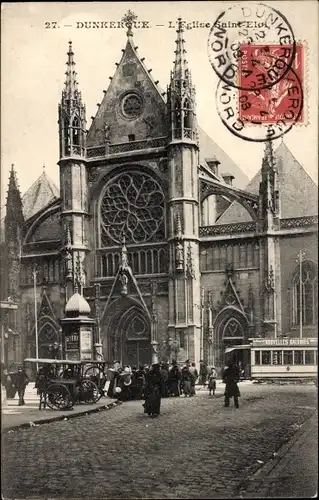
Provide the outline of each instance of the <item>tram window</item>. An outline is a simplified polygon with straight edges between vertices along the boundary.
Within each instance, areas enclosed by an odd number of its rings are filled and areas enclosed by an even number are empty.
[[[293,364],[293,351],[284,350],[284,365],[289,365]]]
[[[273,364],[275,365],[280,364],[281,366],[282,362],[282,351],[273,351]]]
[[[303,363],[303,351],[301,350],[298,350],[294,351],[294,364],[297,365],[302,365]]]
[[[255,365],[259,365],[261,364],[260,359],[260,351],[255,351]]]
[[[311,364],[315,364],[315,351],[306,350],[305,353],[305,364],[309,365]]]
[[[271,364],[271,352],[269,351],[262,351],[262,363],[263,365],[267,365]]]

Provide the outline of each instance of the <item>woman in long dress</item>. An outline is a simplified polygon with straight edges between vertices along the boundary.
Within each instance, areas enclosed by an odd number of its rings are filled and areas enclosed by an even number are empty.
[[[148,414],[151,417],[157,417],[160,413],[161,399],[163,384],[163,379],[160,370],[160,364],[154,364],[151,369],[146,375],[144,395],[145,395],[144,412]]]
[[[224,392],[225,400],[225,407],[229,407],[230,397],[231,399],[233,396],[235,407],[239,409],[239,403],[238,399],[240,396],[240,391],[238,387],[239,377],[239,371],[237,367],[233,363],[229,363],[228,368],[226,368],[223,374],[223,383],[225,383],[225,394]]]

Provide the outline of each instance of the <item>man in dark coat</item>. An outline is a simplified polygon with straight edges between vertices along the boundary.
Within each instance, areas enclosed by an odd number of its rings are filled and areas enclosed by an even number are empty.
[[[169,368],[168,363],[164,362],[163,362],[160,369],[163,380],[163,390],[162,397],[166,398],[169,394]]]
[[[237,384],[240,377],[238,368],[233,363],[229,363],[228,367],[225,370],[223,374],[223,381],[226,385],[225,390],[225,407],[229,407],[230,398],[233,397],[234,399],[235,408],[239,408],[239,403],[238,399],[240,396],[240,392]]]
[[[207,380],[208,371],[206,363],[202,360],[200,360],[200,367],[199,374],[200,384],[205,388]]]
[[[176,361],[177,360],[173,360],[171,369],[169,371],[168,386],[169,384],[169,395],[175,397],[179,397],[180,393],[180,386],[179,388],[180,382],[181,374]]]
[[[24,398],[25,392],[26,387],[29,381],[28,375],[26,373],[23,367],[21,366],[20,366],[17,373],[15,374],[14,379],[15,384],[14,384],[17,390],[19,398],[19,402],[18,405],[20,406],[25,404]]]
[[[144,413],[146,413],[152,417],[156,417],[160,414],[161,398],[163,386],[163,379],[161,373],[159,364],[153,364],[151,370],[146,374],[145,387],[145,393]]]

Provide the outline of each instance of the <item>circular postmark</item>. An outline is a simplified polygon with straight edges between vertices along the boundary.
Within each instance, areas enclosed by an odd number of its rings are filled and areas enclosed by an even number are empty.
[[[294,70],[290,69],[288,73],[282,79],[272,86],[266,89],[242,90],[237,89],[222,80],[219,81],[216,91],[216,104],[218,115],[225,126],[236,136],[245,140],[255,142],[260,142],[277,139],[289,131],[302,117],[303,105],[303,93],[301,81]]]
[[[296,53],[296,43],[293,31],[286,17],[277,10],[262,3],[250,3],[233,6],[221,13],[211,28],[208,39],[208,54],[211,65],[215,72],[225,83],[242,90],[248,90],[252,88],[260,90],[276,83],[284,77],[291,67]],[[281,50],[267,59],[266,71],[260,73],[260,66],[266,63],[260,56],[246,50],[246,60],[244,48],[255,45],[262,47],[267,51],[268,47],[275,45],[280,46]]]

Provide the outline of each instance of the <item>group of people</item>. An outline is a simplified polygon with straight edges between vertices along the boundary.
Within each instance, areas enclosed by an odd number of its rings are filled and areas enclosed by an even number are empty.
[[[9,400],[9,398],[14,398],[17,392],[18,394],[18,405],[21,406],[25,405],[25,400],[24,400],[26,388],[29,382],[29,378],[23,366],[19,366],[17,371],[9,373],[7,369],[1,368],[1,382],[4,386],[6,391],[6,396]]]
[[[186,397],[191,397],[195,395],[195,386],[197,381],[205,387],[208,386],[209,396],[214,395],[216,391],[217,373],[215,367],[211,367],[209,371],[202,361],[199,374],[196,368],[196,365],[187,360],[181,368],[174,359],[171,364],[165,362],[154,364],[151,367],[142,365],[138,368],[128,366],[122,367],[119,361],[115,361],[112,369],[110,369],[110,383],[108,388],[107,395],[112,398],[116,398],[123,401],[134,400],[145,400],[144,405],[144,411],[151,416],[157,416],[160,411],[160,406],[161,398],[172,397],[178,397],[182,395]],[[240,377],[240,370],[236,364],[230,363],[224,371],[222,375],[222,380],[225,385],[225,406],[228,407],[231,398],[234,398],[235,407],[239,409],[239,403],[238,399],[240,395],[238,384]]]
[[[124,401],[135,400],[144,400],[144,412],[155,418],[160,412],[161,398],[185,396],[190,397],[195,396],[195,386],[197,381],[204,386],[208,385],[209,395],[215,395],[216,388],[217,374],[215,367],[211,367],[209,372],[205,363],[201,360],[199,373],[197,372],[196,365],[187,360],[182,368],[173,360],[171,364],[166,362],[158,363],[148,366],[141,365],[138,369],[134,366],[121,366],[120,361],[115,361],[113,367],[109,371],[109,385],[106,396]],[[238,386],[240,379],[240,368],[234,363],[229,363],[222,376],[222,380],[225,385],[225,407],[229,406],[231,397],[233,398],[235,407],[239,409],[239,402],[240,392]],[[18,372],[10,376],[6,374],[4,369],[3,377],[6,381],[6,390],[14,388],[14,392],[18,391],[19,405],[25,405],[24,396],[26,387],[29,381],[28,377],[23,367],[19,367]],[[36,388],[41,390],[40,378],[45,374],[39,371],[36,382]],[[8,397],[14,397],[11,393]],[[68,372],[65,376],[67,379]]]

